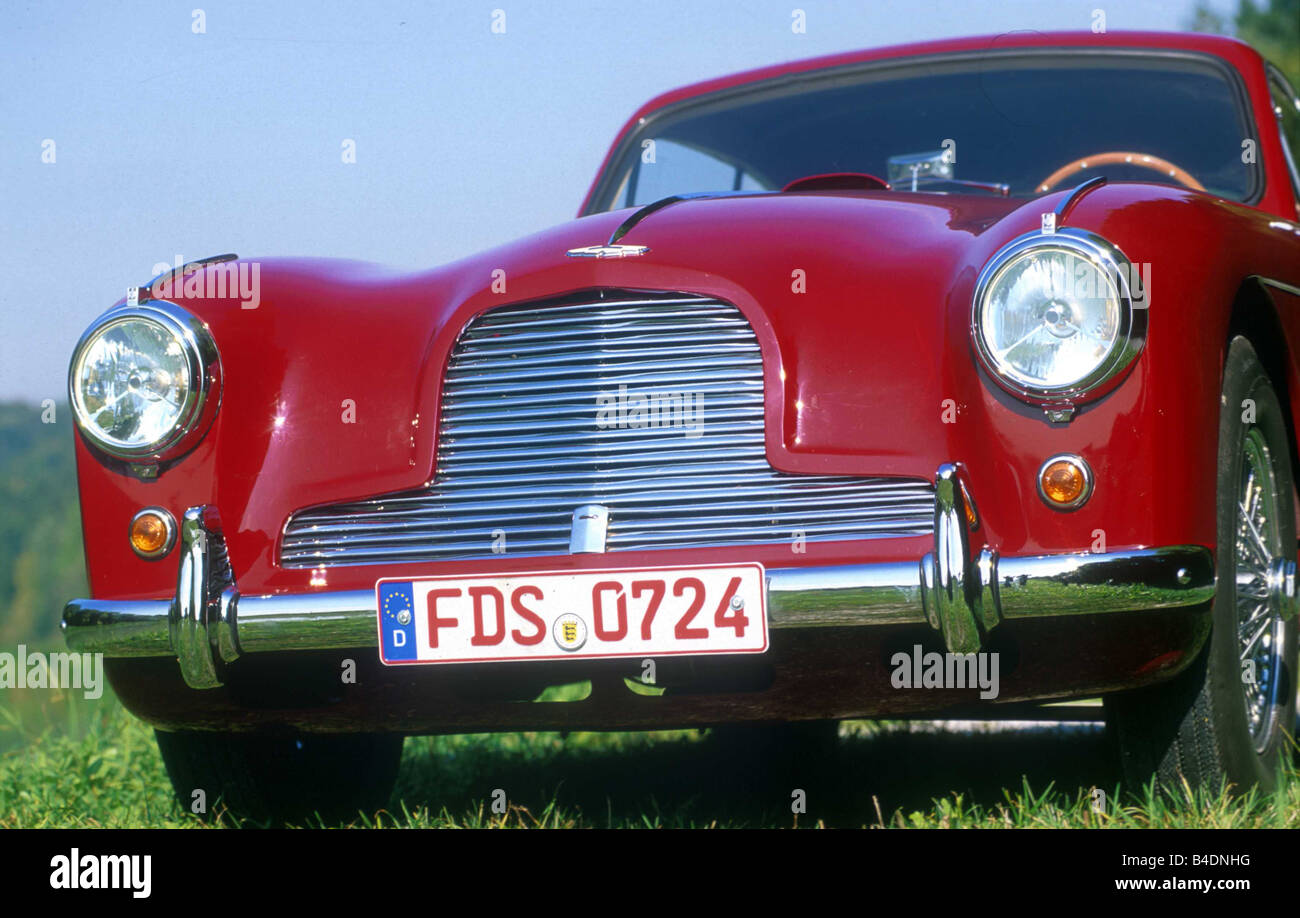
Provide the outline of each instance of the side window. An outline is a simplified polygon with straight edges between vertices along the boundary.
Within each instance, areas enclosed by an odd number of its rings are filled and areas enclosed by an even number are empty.
[[[1270,82],[1272,104],[1278,119],[1280,138],[1289,169],[1292,188],[1297,200],[1297,207],[1300,211],[1300,163],[1297,159],[1297,153],[1300,149],[1300,111],[1297,107],[1297,100],[1281,77],[1275,71]]]
[[[643,143],[641,154],[633,175],[629,176],[626,189],[616,200],[621,199],[623,206],[643,205],[674,194],[701,192],[725,191],[753,187],[754,183],[741,169],[707,152],[666,139],[656,139],[650,148]]]

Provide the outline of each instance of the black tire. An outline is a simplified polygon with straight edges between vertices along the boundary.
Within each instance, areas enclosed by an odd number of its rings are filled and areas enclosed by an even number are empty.
[[[1241,621],[1279,607],[1275,598],[1261,607],[1249,607],[1258,600],[1245,591],[1268,593],[1254,580],[1238,585],[1238,570],[1250,577],[1251,567],[1238,561],[1239,553],[1254,553],[1254,548],[1239,546],[1238,528],[1244,541],[1250,537],[1237,502],[1247,474],[1257,468],[1263,470],[1254,480],[1265,481],[1271,469],[1273,487],[1262,490],[1254,506],[1268,507],[1266,491],[1273,491],[1277,522],[1264,527],[1269,554],[1296,559],[1296,526],[1288,431],[1281,404],[1250,342],[1238,336],[1231,341],[1225,365],[1219,429],[1217,500],[1217,588],[1213,601],[1211,634],[1201,654],[1187,669],[1167,683],[1106,698],[1107,716],[1118,745],[1125,783],[1135,793],[1154,777],[1163,789],[1178,795],[1185,782],[1193,789],[1216,789],[1226,783],[1238,794],[1254,786],[1266,792],[1276,787],[1280,764],[1296,719],[1297,620],[1272,619],[1264,644],[1279,651],[1256,675],[1258,687],[1264,678],[1277,680],[1266,694],[1247,684],[1241,632],[1254,635],[1261,625]],[[1247,701],[1271,698],[1258,704],[1260,717],[1253,729]],[[1254,402],[1254,420],[1250,422],[1247,399]]]
[[[206,804],[198,815],[209,818],[225,810],[238,818],[262,822],[301,822],[320,818],[328,822],[350,820],[362,812],[372,814],[387,803],[397,776],[403,741],[401,735],[323,735],[271,736],[219,733],[156,731],[156,740],[179,804],[185,812],[195,812],[197,798]]]

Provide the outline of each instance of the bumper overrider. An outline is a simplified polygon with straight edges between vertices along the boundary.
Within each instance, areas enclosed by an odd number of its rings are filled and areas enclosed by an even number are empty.
[[[973,530],[978,518],[969,509],[960,466],[946,463],[936,474],[935,547],[917,563],[895,562],[766,570],[769,624],[772,629],[913,624],[927,623],[940,633],[950,653],[974,653],[981,649],[989,632],[1006,620],[1193,607],[1207,602],[1215,591],[1215,574],[1212,553],[1203,546],[1181,545],[1111,552],[1002,557],[986,546],[976,550]],[[195,690],[222,686],[223,669],[243,656],[274,652],[378,647],[375,593],[369,590],[262,595],[240,594],[214,506],[189,508],[180,527],[180,559],[175,597],[169,600],[74,600],[66,605],[62,625],[70,650],[119,658],[176,657],[185,682]],[[1297,599],[1293,564],[1272,584],[1277,600],[1293,608]]]

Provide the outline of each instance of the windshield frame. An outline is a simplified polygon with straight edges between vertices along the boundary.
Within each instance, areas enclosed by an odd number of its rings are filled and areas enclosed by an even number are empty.
[[[626,131],[608,156],[580,216],[603,213],[618,209],[611,206],[623,184],[622,165],[629,151],[640,148],[641,142],[650,137],[664,117],[687,113],[696,108],[708,108],[748,97],[756,100],[789,92],[796,87],[820,88],[849,85],[866,77],[878,77],[882,71],[902,71],[939,65],[981,63],[993,58],[1018,59],[1102,56],[1121,58],[1193,61],[1217,70],[1231,89],[1244,132],[1241,139],[1253,141],[1256,150],[1261,149],[1261,138],[1253,103],[1242,74],[1228,59],[1207,51],[1154,47],[1089,47],[1048,45],[1040,46],[916,55],[861,62],[785,74],[700,94],[661,107],[645,114],[633,130]],[[1255,206],[1263,199],[1268,182],[1259,156],[1250,170],[1250,193],[1242,199],[1223,198],[1236,204]],[[780,193],[778,188],[766,193]]]

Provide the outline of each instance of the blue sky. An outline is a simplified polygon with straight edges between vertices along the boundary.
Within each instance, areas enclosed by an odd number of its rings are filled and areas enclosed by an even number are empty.
[[[1105,9],[1107,29],[1181,30],[1190,22],[1194,0],[940,2],[924,0],[593,3],[562,0],[337,4],[274,2],[5,3],[0,13],[0,398],[63,398],[69,351],[86,325],[133,283],[147,281],[157,263],[217,254],[341,256],[421,268],[444,262],[571,218],[618,127],[647,98],[679,85],[751,67],[845,50],[936,38],[1024,29],[1090,29],[1093,9]],[[791,31],[791,10],[806,11],[806,34]],[[342,163],[343,140],[356,142],[356,164]],[[493,11],[505,11],[505,34],[491,32]],[[205,33],[193,32],[194,9],[203,9]],[[55,162],[41,161],[52,139]],[[1212,0],[1219,11],[1236,4]]]

